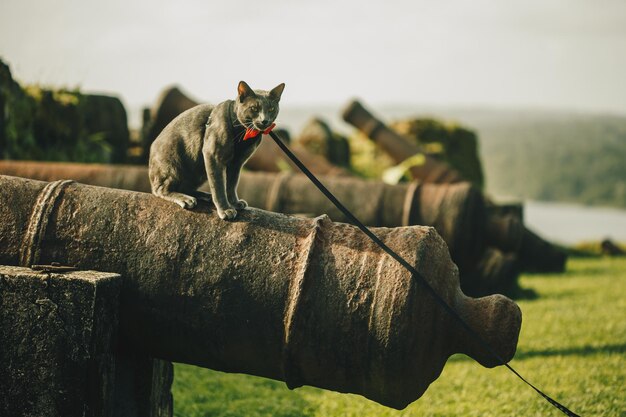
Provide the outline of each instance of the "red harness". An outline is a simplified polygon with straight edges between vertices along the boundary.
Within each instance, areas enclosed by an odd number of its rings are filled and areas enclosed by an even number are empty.
[[[272,123],[268,128],[263,131],[258,130],[253,128],[247,128],[243,140],[244,141],[248,139],[253,138],[257,136],[261,133],[266,134],[266,135],[270,133],[275,126],[275,123]]]

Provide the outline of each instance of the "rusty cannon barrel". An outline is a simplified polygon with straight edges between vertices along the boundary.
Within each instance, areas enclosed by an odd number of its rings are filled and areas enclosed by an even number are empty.
[[[331,191],[347,204],[364,223],[373,226],[391,227],[413,225],[435,226],[450,247],[472,251],[468,246],[484,246],[470,237],[477,233],[482,234],[486,244],[506,250],[519,244],[519,227],[508,218],[505,226],[499,227],[497,222],[485,217],[484,200],[479,191],[468,183],[441,185],[413,183],[409,184],[389,185],[381,182],[354,178],[337,178],[331,177],[320,177]],[[345,220],[343,214],[327,199],[323,196],[305,176],[286,172],[282,173],[243,172],[239,188],[240,194],[254,206],[271,211],[313,215],[328,214],[337,221]],[[0,161],[0,174],[49,181],[67,178],[87,184],[145,192],[151,192],[146,168],[141,166],[67,163],[62,162]]]
[[[417,183],[394,185],[389,185],[379,181],[369,181],[356,178],[320,177],[321,181],[365,224],[372,226],[394,227],[413,225],[434,226],[447,243],[453,258],[460,268],[473,265],[480,256],[486,245],[485,236],[486,229],[484,205],[481,193],[469,183],[447,184],[433,184]],[[320,193],[307,177],[297,174],[248,173],[239,184],[239,192],[251,205],[273,211],[293,214],[316,215],[326,213],[335,221],[346,221],[344,214],[331,203],[324,195]]]
[[[482,194],[468,182],[453,184],[411,184],[389,185],[380,182],[330,176],[321,178],[331,191],[342,201],[367,225],[390,227],[417,225],[434,226],[447,243],[454,262],[460,267],[462,289],[472,295],[482,295],[496,292],[488,290],[491,286],[480,282],[484,276],[476,267],[482,257],[486,246],[493,246],[505,250],[516,247],[519,243],[521,226],[514,228],[515,222],[507,223],[510,227],[502,228],[494,227],[494,219],[486,218]],[[346,221],[344,216],[304,175],[284,173],[280,174],[244,172],[239,185],[239,195],[248,201],[250,205],[271,211],[312,216],[327,214],[335,221]],[[51,163],[0,161],[0,174],[11,175],[48,181],[67,178],[88,184],[146,192],[150,192],[150,185],[145,167],[124,167],[90,164]],[[502,267],[490,267],[488,282],[493,283],[502,280],[514,280],[518,274],[508,273],[499,278],[494,272],[513,271]],[[505,258],[500,257],[490,265],[496,264]]]
[[[387,126],[380,120],[373,115],[358,101],[354,100],[345,107],[342,113],[343,119],[358,129],[384,150],[398,163],[399,163],[416,154],[424,154],[425,158],[424,164],[415,166],[411,168],[411,173],[415,179],[425,182],[440,183],[452,183],[459,182],[464,180],[458,171],[455,170],[444,162],[440,161],[425,153],[422,149],[405,139]]]
[[[517,250],[522,236],[523,226],[516,218],[500,219],[486,216],[484,200],[481,192],[469,183],[441,184],[417,183],[394,185],[354,178],[320,177],[321,181],[365,224],[372,226],[394,227],[412,225],[425,225],[434,227],[448,245],[453,261],[459,266],[462,291],[474,296],[502,292],[507,293],[516,288],[519,267],[514,255],[504,256],[501,251]],[[327,213],[335,221],[347,221],[344,215],[303,175],[293,174],[248,173],[242,177],[239,187],[239,194],[253,206],[279,212],[312,216]]]
[[[120,326],[123,345],[148,356],[230,372],[246,373],[285,381],[290,388],[306,385],[359,394],[385,405],[400,409],[421,396],[431,382],[439,376],[448,357],[455,352],[463,352],[489,368],[500,364],[458,325],[405,270],[353,226],[332,222],[325,216],[307,219],[254,209],[242,210],[236,221],[226,223],[205,205],[191,212],[149,194],[83,185],[69,181],[44,182],[0,175],[0,264],[17,265],[57,262],[87,270],[105,270],[122,275]],[[508,362],[514,355],[521,323],[521,313],[516,304],[504,296],[496,295],[475,299],[467,297],[459,290],[458,271],[449,256],[445,243],[431,227],[375,228],[373,232],[414,266],[436,291]]]
[[[147,167],[131,165],[90,164],[57,162],[18,161],[0,160],[0,175],[13,176],[50,182],[62,179],[71,179],[86,184],[98,186],[144,192],[152,192]]]

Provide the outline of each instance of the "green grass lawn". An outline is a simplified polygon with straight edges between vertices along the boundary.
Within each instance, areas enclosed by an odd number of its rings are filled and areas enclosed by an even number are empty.
[[[567,273],[556,275],[526,275],[521,277],[521,286],[536,290],[538,299],[518,301],[523,313],[523,323],[517,354],[511,365],[538,387],[582,416],[626,416],[626,258],[575,258],[569,260]],[[424,396],[402,411],[389,409],[359,396],[342,394],[306,387],[290,391],[283,383],[251,376],[219,373],[186,365],[176,364],[173,390],[175,415],[181,417],[218,416],[442,416],[557,416],[562,415],[505,368],[485,369],[466,356],[456,355],[450,359],[439,379],[433,383]]]

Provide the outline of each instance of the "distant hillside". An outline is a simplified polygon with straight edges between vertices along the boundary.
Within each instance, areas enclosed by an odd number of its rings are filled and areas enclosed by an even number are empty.
[[[626,207],[626,116],[592,115],[547,111],[468,109],[452,109],[415,106],[387,106],[380,108],[371,107],[372,111],[386,120],[410,116],[430,116],[459,122],[478,132],[480,151],[484,166],[487,192],[496,197],[568,202],[619,207]],[[352,129],[339,120],[339,107],[330,106],[306,109],[282,109],[281,120],[292,128],[294,135],[309,116],[318,115],[326,118],[335,129],[345,132]]]
[[[626,207],[626,117],[566,115],[528,115],[474,126],[480,131],[481,152],[487,179],[487,188],[493,195],[518,197],[547,201],[563,201],[587,204]]]

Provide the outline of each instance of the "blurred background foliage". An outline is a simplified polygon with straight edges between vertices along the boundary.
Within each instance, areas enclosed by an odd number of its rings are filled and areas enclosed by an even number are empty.
[[[478,138],[475,132],[454,122],[446,122],[431,118],[409,118],[396,121],[390,124],[391,128],[421,147],[427,153],[447,163],[460,172],[462,176],[481,189],[484,185],[484,178],[478,152]]]
[[[54,89],[36,85],[21,86],[12,78],[9,67],[0,60],[0,106],[2,110],[0,118],[0,155],[5,159],[116,163],[125,162],[129,139],[126,111],[118,98],[103,95],[83,94],[77,89]]]

